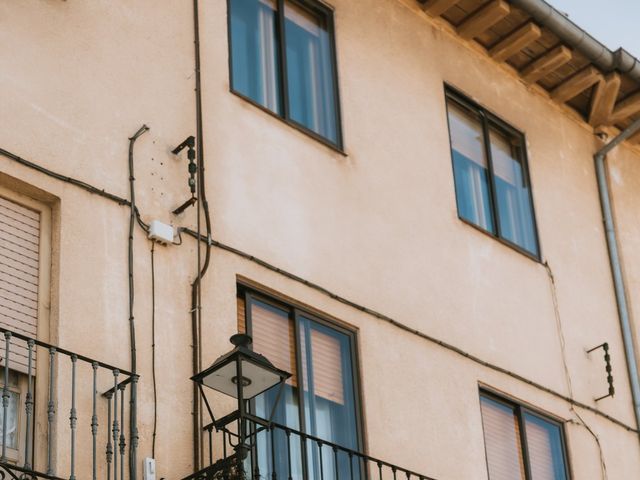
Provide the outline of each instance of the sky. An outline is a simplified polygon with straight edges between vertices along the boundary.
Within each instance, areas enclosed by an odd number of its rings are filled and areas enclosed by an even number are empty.
[[[622,47],[636,57],[640,59],[640,0],[545,0],[558,10],[568,14],[571,20],[590,34],[596,39],[612,50]]]

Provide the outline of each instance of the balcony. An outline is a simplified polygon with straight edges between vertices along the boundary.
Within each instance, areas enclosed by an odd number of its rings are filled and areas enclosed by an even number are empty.
[[[359,444],[358,434],[352,431],[346,414],[338,423],[329,421],[330,404],[318,404],[318,412],[325,411],[324,417],[317,417],[313,402],[302,410],[299,406],[305,394],[303,390],[293,386],[292,374],[278,368],[265,357],[252,349],[252,337],[244,333],[234,334],[230,339],[235,348],[215,360],[211,366],[191,378],[197,385],[211,420],[203,429],[208,453],[208,465],[182,480],[243,480],[247,478],[277,480],[357,480],[370,478],[380,480],[435,480],[430,477],[371,456],[352,447]],[[206,390],[215,393],[223,402],[215,402],[217,407],[228,403],[223,399],[231,397],[236,400],[237,410],[216,419]],[[291,423],[304,425],[308,422],[315,425],[315,431],[339,443],[293,428]],[[278,403],[284,394],[289,399],[285,406]],[[279,416],[286,424],[277,422]]]
[[[208,457],[208,466],[182,480],[210,480],[214,479],[237,480],[246,478],[276,480],[358,480],[362,479],[385,480],[436,480],[431,477],[407,469],[388,462],[299,431],[281,424],[271,422],[248,413],[241,414],[237,411],[204,427]],[[238,429],[242,423],[248,434],[243,448],[239,443]]]
[[[129,438],[130,402],[122,400],[138,377],[126,371],[107,364],[0,327],[0,387],[2,391],[2,404],[0,408],[0,476],[4,478],[39,478],[55,480],[68,479],[111,478],[123,480],[130,477],[129,460],[135,465],[135,448],[137,444],[137,431],[134,427],[134,439]]]

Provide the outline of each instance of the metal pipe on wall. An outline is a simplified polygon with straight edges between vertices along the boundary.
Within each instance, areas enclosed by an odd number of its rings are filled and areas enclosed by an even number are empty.
[[[637,427],[640,427],[640,383],[636,351],[633,338],[626,295],[626,287],[623,276],[611,203],[611,195],[607,181],[605,160],[608,153],[635,133],[640,130],[640,119],[638,119],[602,148],[594,156],[599,192],[609,256],[613,279],[616,300],[629,377]]]
[[[211,244],[212,226],[208,202],[206,196],[204,150],[202,100],[201,67],[198,0],[193,0],[194,58],[195,65],[195,100],[196,120],[197,190],[198,194],[197,203],[197,212],[198,235],[200,235],[201,217],[204,217],[207,242],[205,250],[204,260],[201,259],[200,242],[198,246],[197,255],[198,270],[196,278],[191,285],[192,291],[192,306],[191,310],[193,355],[192,359],[194,375],[202,369],[202,352],[201,348],[202,332],[202,297],[201,293],[202,281],[209,267],[211,258]],[[203,428],[201,399],[197,386],[194,385],[193,394],[193,420],[194,466],[195,471],[200,469],[204,455],[202,437]]]
[[[606,72],[617,70],[628,75],[634,80],[640,82],[640,61],[624,49],[620,48],[616,51],[612,51],[570,20],[567,16],[553,7],[543,0],[510,0],[511,4],[525,11],[537,22],[542,26],[546,27],[571,47],[579,51],[600,68]]]

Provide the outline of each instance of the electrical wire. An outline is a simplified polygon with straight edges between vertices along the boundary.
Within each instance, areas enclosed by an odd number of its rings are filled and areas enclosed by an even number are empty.
[[[100,189],[83,181],[64,175],[58,173],[41,166],[8,151],[0,148],[0,154],[22,165],[33,169],[53,178],[76,186],[89,192],[116,202],[121,205],[131,206],[129,201],[121,197],[107,192],[103,189]]]
[[[336,301],[390,324],[400,329],[424,339],[482,366],[508,376],[535,388],[606,419],[630,432],[640,433],[637,429],[595,408],[571,398],[563,394],[512,371],[484,360],[462,349],[405,324],[377,311],[347,299],[315,283],[291,273],[243,251],[213,239],[207,239],[202,236],[198,237],[197,232],[187,228],[181,228],[182,232],[200,241],[210,243],[212,246],[236,255],[259,265],[267,269],[321,293]]]
[[[198,190],[197,211],[197,234],[200,238],[201,210],[204,215],[207,239],[211,239],[212,231],[210,213],[206,193],[204,155],[202,101],[201,70],[199,22],[198,0],[193,0],[194,53],[195,69],[196,134],[197,174],[197,186]],[[202,280],[209,267],[211,255],[211,244],[208,240],[206,244],[204,263],[201,264],[201,256],[200,245],[198,241],[197,257],[198,267],[197,278],[192,284],[192,301],[191,312],[193,356],[193,373],[197,374],[202,368],[201,340],[202,336],[202,297],[201,290]],[[201,399],[197,385],[193,385],[193,393],[194,421],[193,425],[194,463],[195,471],[199,470],[204,452],[201,437],[203,424]]]
[[[142,226],[143,224],[139,218],[135,203],[135,190],[134,161],[133,154],[135,141],[150,128],[144,125],[129,139],[129,153],[128,157],[129,177],[130,201],[130,215],[128,245],[128,272],[129,306],[130,345],[131,353],[131,371],[135,377],[137,374],[137,362],[136,339],[134,308],[135,299],[134,278],[134,259],[133,239],[135,222]],[[136,458],[138,438],[137,425],[137,382],[133,381],[129,390],[131,402],[129,421],[129,434],[131,441],[131,445],[129,449],[129,469],[131,478],[137,478],[137,463]]]
[[[155,242],[152,240],[150,253],[151,267],[151,316],[152,358],[152,380],[153,388],[154,410],[154,414],[152,440],[152,458],[156,458],[155,452],[156,448],[157,424],[157,391],[156,368],[156,352],[155,317],[155,271],[154,252]]]
[[[327,296],[332,299],[380,320],[390,323],[400,329],[415,335],[448,350],[477,364],[487,368],[506,375],[571,404],[579,407],[605,419],[629,432],[640,433],[639,430],[595,408],[578,401],[504,368],[486,361],[463,350],[402,323],[374,310],[347,299],[315,283],[282,269],[248,253],[211,238],[207,238],[188,228],[180,228],[179,231],[219,249],[233,254],[245,259]],[[111,194],[83,182],[78,182],[91,187],[91,193],[96,193],[101,196],[117,202],[121,205],[129,205],[129,202]],[[23,163],[23,164],[63,181],[67,178],[31,162]],[[6,155],[6,150],[0,149],[0,153],[12,159],[21,158],[12,154]],[[68,182],[85,189],[88,189],[74,182]]]

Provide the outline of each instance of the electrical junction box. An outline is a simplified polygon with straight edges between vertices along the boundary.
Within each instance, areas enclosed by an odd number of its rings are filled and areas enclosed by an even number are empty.
[[[152,240],[156,241],[164,245],[172,244],[174,239],[174,230],[172,226],[157,220],[152,220],[149,226],[148,238]]]
[[[155,459],[148,457],[144,459],[144,474],[143,476],[144,480],[156,480],[156,470]]]

